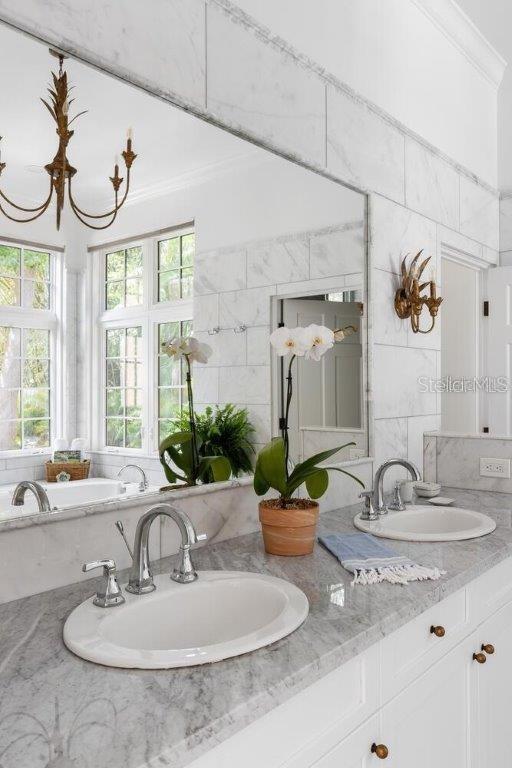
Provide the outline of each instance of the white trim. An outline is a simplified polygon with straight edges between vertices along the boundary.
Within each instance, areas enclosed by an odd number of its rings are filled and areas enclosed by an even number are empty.
[[[411,0],[416,5],[446,37],[454,47],[458,49],[474,67],[479,70],[497,90],[503,77],[507,64],[505,60],[454,0]]]

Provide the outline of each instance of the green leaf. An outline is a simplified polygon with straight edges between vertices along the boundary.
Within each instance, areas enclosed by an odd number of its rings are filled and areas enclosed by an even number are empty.
[[[294,478],[290,477],[286,490],[286,496],[290,497],[299,486],[306,482],[308,478],[318,473],[319,472],[323,471],[323,468],[314,467],[310,467],[302,472],[301,474],[297,474]]]
[[[209,456],[201,458],[199,465],[199,476],[201,477],[209,471],[210,469],[213,476],[214,482],[219,482],[228,480],[231,475],[231,466],[229,460],[222,456]]]
[[[307,492],[311,499],[319,499],[326,491],[329,484],[329,478],[328,473],[324,468],[309,476],[305,481]]]
[[[259,464],[257,461],[254,473],[253,484],[255,492],[258,496],[261,496],[268,492],[270,485],[265,479],[262,474],[259,468]]]
[[[357,477],[351,473],[344,469],[339,467],[326,467],[325,469],[329,471],[337,471],[346,475],[358,483],[364,490],[365,486],[364,483]]]
[[[160,463],[162,464],[167,481],[171,484],[175,483],[178,479],[178,475],[172,469],[165,460],[163,453],[160,459]]]
[[[287,486],[286,479],[285,452],[284,440],[280,437],[276,437],[259,452],[258,459],[259,471],[263,479],[268,485],[276,490],[282,495],[286,495]]]
[[[171,446],[175,446],[184,443],[192,441],[192,433],[188,431],[179,431],[181,432],[176,432],[170,435],[161,442],[159,448],[159,453],[161,454]]]
[[[298,474],[304,470],[314,467],[321,462],[324,461],[337,453],[346,447],[355,445],[355,442],[351,441],[339,447],[321,452],[312,456],[303,462],[296,465],[290,477],[290,481],[293,479],[295,474]]]

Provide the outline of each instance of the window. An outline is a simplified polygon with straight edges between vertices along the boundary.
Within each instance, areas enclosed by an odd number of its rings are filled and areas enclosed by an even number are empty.
[[[129,327],[106,330],[106,382],[105,401],[106,423],[106,445],[125,448],[138,449],[142,448],[142,344],[142,326]]]
[[[97,254],[93,269],[93,285],[101,289],[93,292],[98,321],[93,379],[98,381],[99,387],[93,386],[92,431],[95,448],[127,453],[153,454],[159,443],[171,430],[173,422],[187,402],[185,374],[180,363],[175,363],[161,353],[161,342],[177,335],[189,335],[191,329],[195,236],[191,226],[183,226],[164,235],[142,237],[115,249],[105,249]]]
[[[50,309],[50,300],[51,294],[50,287],[51,262],[50,253],[26,248],[7,245],[0,245],[0,306],[15,306],[30,309]]]
[[[141,245],[105,254],[105,280],[106,284],[105,297],[105,308],[109,310],[124,307],[137,306],[142,304],[143,292],[143,253]]]
[[[188,234],[172,237],[158,242],[158,301],[169,301],[180,298],[190,298],[193,294],[193,264],[195,249],[195,236],[193,232]]]
[[[188,336],[192,334],[192,321],[158,323],[158,337],[159,341],[158,364],[158,442],[162,440],[172,431],[173,421],[187,404],[186,371],[184,360],[175,361],[160,351],[162,343],[180,336]]]

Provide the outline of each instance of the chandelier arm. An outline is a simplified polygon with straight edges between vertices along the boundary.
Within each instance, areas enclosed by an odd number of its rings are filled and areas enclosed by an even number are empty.
[[[71,208],[80,222],[89,228],[96,230],[101,230],[105,229],[109,227],[113,224],[117,217],[118,209],[116,209],[112,216],[111,220],[106,224],[98,226],[91,224],[84,219],[74,204],[71,197],[69,196]],[[68,194],[69,192],[69,186],[68,188]]]
[[[16,204],[12,201],[0,190],[0,197],[12,207],[23,212],[30,213],[34,213],[42,209],[46,210],[48,204],[52,197],[54,189],[52,180],[50,180],[50,190],[48,198],[39,206],[34,208],[28,208],[20,206]]]
[[[37,219],[43,215],[49,207],[52,198],[51,194],[44,207],[37,213],[33,216],[25,219],[16,218],[8,214],[0,202],[0,211],[5,217],[14,222],[19,223],[28,223],[33,221]]]
[[[115,207],[109,212],[102,214],[90,214],[79,207],[75,202],[72,196],[71,179],[68,182],[68,194],[74,211],[89,219],[103,219],[118,213],[118,212],[125,202],[129,192],[130,182],[130,168],[127,172],[126,188],[121,202],[118,202],[118,192],[115,193]]]

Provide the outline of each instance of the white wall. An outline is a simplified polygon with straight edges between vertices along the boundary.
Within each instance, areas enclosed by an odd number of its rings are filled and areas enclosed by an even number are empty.
[[[346,84],[373,102],[427,141],[493,185],[497,184],[497,87],[425,11],[433,3],[409,0],[253,0],[234,0],[238,6]],[[480,2],[482,13],[492,11],[480,0],[474,0]],[[463,30],[465,22],[462,17],[454,22]],[[435,3],[437,9],[449,3]]]

